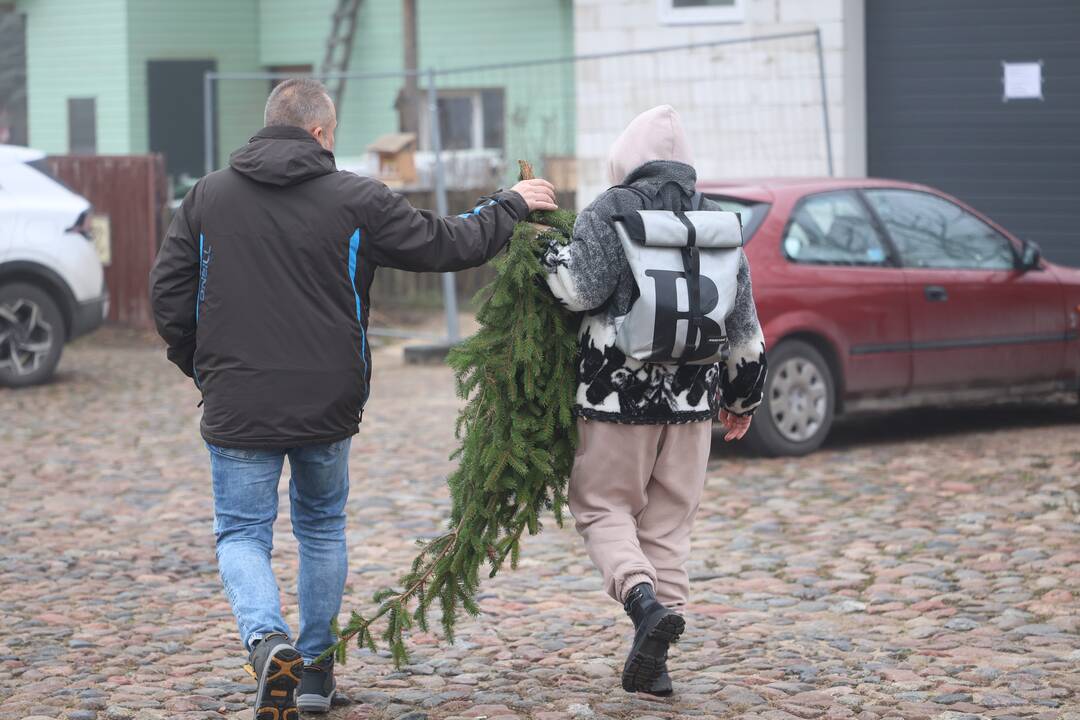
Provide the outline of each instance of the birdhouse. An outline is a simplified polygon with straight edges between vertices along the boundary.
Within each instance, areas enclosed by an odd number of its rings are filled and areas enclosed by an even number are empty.
[[[413,184],[417,181],[417,174],[415,165],[416,135],[412,133],[394,133],[381,136],[368,146],[369,151],[375,153],[378,159],[378,177],[389,186],[401,186]]]

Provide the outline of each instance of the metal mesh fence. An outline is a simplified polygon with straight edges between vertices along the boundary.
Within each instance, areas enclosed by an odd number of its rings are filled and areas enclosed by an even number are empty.
[[[610,184],[606,175],[606,157],[611,143],[636,113],[666,103],[678,109],[695,155],[699,178],[706,179],[776,175],[831,175],[831,169],[818,34],[800,33],[535,62],[440,71],[436,76],[440,99],[480,92],[501,95],[504,113],[501,126],[490,132],[485,114],[475,134],[487,134],[499,141],[492,158],[501,162],[501,183],[510,183],[516,170],[516,158],[529,158],[543,175],[554,179],[562,189],[576,191],[578,205],[585,204]],[[444,126],[467,113],[464,101],[439,102]],[[448,174],[449,187],[457,187],[462,179]]]
[[[608,147],[634,115],[658,104],[670,104],[680,112],[693,151],[699,179],[720,180],[740,177],[833,174],[820,34],[812,31],[650,49],[505,64],[407,72],[349,73],[338,116],[335,152],[339,168],[376,177],[408,196],[415,206],[452,214],[468,210],[478,196],[514,183],[518,159],[527,159],[560,189],[560,205],[582,207],[607,186],[606,159]],[[221,150],[238,146],[261,121],[262,102],[237,102],[236,98],[265,97],[273,83],[289,75],[268,73],[208,73],[205,80],[207,139],[205,169],[214,170],[227,159]],[[441,294],[449,316],[455,313],[456,295],[448,278],[382,273],[374,288],[376,306],[429,304]],[[459,274],[459,291],[470,296],[487,278],[484,271]],[[414,145],[401,137],[402,130],[412,132]],[[455,335],[454,322],[448,322],[448,335]],[[218,128],[220,149],[212,143]]]

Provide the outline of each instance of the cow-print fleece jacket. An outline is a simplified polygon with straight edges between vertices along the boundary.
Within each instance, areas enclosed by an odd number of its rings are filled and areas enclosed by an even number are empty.
[[[760,403],[766,371],[765,346],[753,298],[749,265],[743,254],[738,274],[738,288],[733,309],[726,322],[730,353],[725,365],[686,365],[643,363],[628,357],[615,346],[615,318],[629,312],[637,286],[610,217],[644,209],[644,200],[634,191],[616,187],[604,192],[578,215],[570,244],[552,243],[543,257],[549,288],[571,310],[584,313],[579,333],[580,355],[575,413],[580,417],[608,422],[638,424],[671,424],[709,420],[722,408],[739,415],[751,414]],[[644,163],[624,180],[652,197],[662,190],[666,207],[678,207],[676,184],[687,195],[693,194],[697,178],[694,168],[681,162],[660,160]],[[706,199],[703,209],[721,210],[719,206]]]

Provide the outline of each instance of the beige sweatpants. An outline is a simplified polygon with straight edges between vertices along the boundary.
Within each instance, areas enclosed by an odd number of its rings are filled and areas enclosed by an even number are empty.
[[[608,595],[622,603],[627,592],[642,581],[652,583],[659,601],[670,607],[680,607],[688,601],[689,579],[684,566],[689,556],[691,527],[702,494],[711,443],[712,423],[707,421],[676,425],[629,425],[578,419],[579,446],[569,484],[569,506],[593,563],[601,570]]]

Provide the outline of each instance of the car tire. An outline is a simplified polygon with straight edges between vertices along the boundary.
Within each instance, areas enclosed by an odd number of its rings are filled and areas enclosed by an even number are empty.
[[[22,282],[0,287],[0,385],[11,387],[24,387],[44,383],[51,378],[60,360],[66,335],[66,328],[63,316],[54,300],[42,288]]]
[[[797,340],[788,340],[782,342],[768,353],[768,370],[761,406],[756,410],[747,438],[751,450],[770,457],[805,455],[819,448],[828,434],[834,418],[836,391],[836,380],[824,356],[809,343]]]

